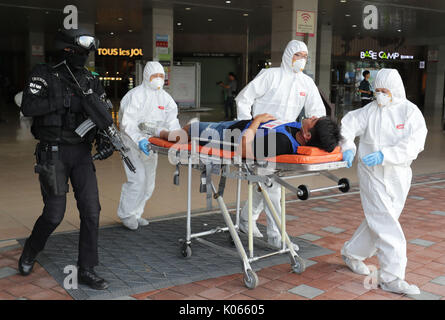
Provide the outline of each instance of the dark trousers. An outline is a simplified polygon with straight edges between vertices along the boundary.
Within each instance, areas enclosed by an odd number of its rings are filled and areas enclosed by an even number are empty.
[[[78,265],[81,267],[93,267],[98,265],[98,235],[100,207],[95,169],[92,158],[90,145],[86,144],[80,144],[76,145],[60,145],[58,157],[64,165],[64,169],[66,181],[70,180],[74,193],[80,215],[80,228]],[[43,250],[47,240],[52,233],[62,221],[66,210],[66,194],[59,196],[49,194],[41,184],[41,189],[44,205],[43,212],[36,222],[31,235],[27,243],[35,253]]]
[[[232,120],[233,119],[237,116],[235,116],[234,104],[235,102],[233,97],[227,97],[225,101],[225,106],[224,104],[225,110],[225,118],[228,119]]]

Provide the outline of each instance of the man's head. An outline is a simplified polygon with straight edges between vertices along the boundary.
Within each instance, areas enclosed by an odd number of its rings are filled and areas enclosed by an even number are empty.
[[[148,61],[144,69],[143,80],[144,84],[149,88],[156,91],[162,89],[164,85],[165,77],[165,73],[164,68],[159,62],[155,61]]]
[[[232,81],[234,81],[236,78],[235,74],[233,72],[229,72],[228,77],[229,75],[229,80]]]
[[[365,70],[362,75],[363,75],[363,76],[365,80],[369,80],[370,76],[370,72],[367,70]]]
[[[311,118],[307,118],[302,121],[302,131],[303,137],[306,141],[306,146],[313,146],[328,152],[332,152],[339,144],[340,138],[340,131],[339,127],[336,122],[327,117],[317,118],[316,116]]]
[[[288,44],[283,54],[281,68],[284,68],[287,72],[298,73],[304,70],[307,61],[308,53],[308,49],[305,43],[301,41],[295,40],[291,40]]]
[[[382,69],[377,73],[374,85],[378,105],[387,105],[395,103],[396,104],[406,100],[406,95],[403,82],[401,77],[399,73],[396,69]]]
[[[56,49],[62,54],[62,58],[67,62],[69,66],[76,69],[80,69],[84,67],[87,60],[90,52],[98,49],[99,45],[99,40],[96,39],[92,33],[82,28],[72,29],[68,30],[64,29],[60,29],[56,35],[55,44]]]

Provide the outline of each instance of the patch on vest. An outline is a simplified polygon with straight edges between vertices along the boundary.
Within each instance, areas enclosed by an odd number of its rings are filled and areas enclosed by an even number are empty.
[[[32,77],[29,86],[30,93],[34,95],[42,96],[46,96],[48,84],[47,84],[46,80],[40,77]]]

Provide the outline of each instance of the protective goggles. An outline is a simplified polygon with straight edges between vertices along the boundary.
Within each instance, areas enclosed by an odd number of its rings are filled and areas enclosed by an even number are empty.
[[[76,36],[74,39],[74,43],[79,46],[87,50],[95,50],[99,48],[99,40],[92,36],[84,35],[80,35],[82,36]]]

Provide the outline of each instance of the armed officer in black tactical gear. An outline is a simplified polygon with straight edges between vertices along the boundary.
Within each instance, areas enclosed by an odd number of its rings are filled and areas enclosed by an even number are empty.
[[[97,182],[91,151],[93,142],[99,132],[95,127],[82,137],[74,131],[90,116],[85,111],[85,106],[93,108],[85,93],[102,101],[106,99],[105,92],[96,75],[88,71],[85,66],[89,53],[98,49],[98,40],[87,32],[79,29],[59,31],[56,38],[57,46],[62,55],[59,64],[52,66],[42,64],[35,67],[31,73],[23,94],[22,111],[24,115],[33,118],[32,133],[39,142],[35,151],[36,161],[35,170],[39,177],[44,206],[43,212],[36,222],[31,235],[26,241],[19,263],[19,270],[22,275],[29,275],[33,268],[37,254],[44,249],[47,239],[62,221],[66,208],[66,194],[69,190],[68,180],[70,180],[77,203],[81,222],[80,227],[78,265],[78,282],[102,291],[108,287],[107,281],[97,275],[94,270],[98,263],[98,234],[100,207]],[[114,150],[110,146],[95,142],[98,152],[107,153],[106,157],[110,156]]]

